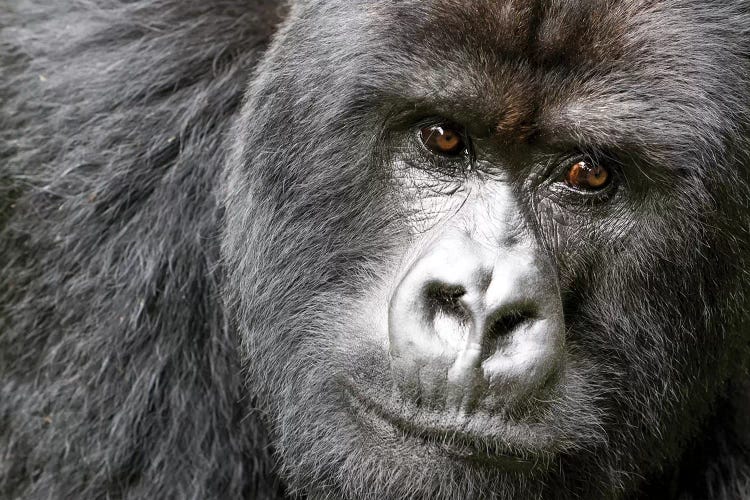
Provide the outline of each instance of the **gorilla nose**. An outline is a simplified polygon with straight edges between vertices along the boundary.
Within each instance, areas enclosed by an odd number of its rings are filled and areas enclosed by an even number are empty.
[[[554,274],[532,245],[514,242],[505,248],[489,250],[467,236],[453,236],[439,241],[427,250],[409,269],[393,293],[389,306],[389,337],[392,369],[401,394],[424,406],[469,411],[515,403],[539,393],[559,370],[564,357],[564,328],[561,300]]]

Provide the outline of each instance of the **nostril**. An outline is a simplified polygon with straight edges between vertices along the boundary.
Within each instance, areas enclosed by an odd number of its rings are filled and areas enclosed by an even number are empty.
[[[451,285],[436,281],[425,284],[423,295],[424,300],[430,315],[434,316],[440,314],[453,317],[459,320],[469,319],[470,313],[462,303],[461,299],[466,293],[466,289],[460,285]]]
[[[512,332],[517,330],[525,324],[535,320],[538,316],[537,308],[532,304],[515,305],[511,308],[501,308],[489,316],[485,324],[486,338],[491,339],[497,339],[505,336]]]

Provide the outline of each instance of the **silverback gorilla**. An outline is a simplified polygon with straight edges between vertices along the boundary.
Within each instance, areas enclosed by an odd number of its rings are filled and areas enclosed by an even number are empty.
[[[3,0],[0,14],[0,497],[11,499],[220,499],[309,498],[314,499],[749,498],[750,486],[750,0],[299,0]]]

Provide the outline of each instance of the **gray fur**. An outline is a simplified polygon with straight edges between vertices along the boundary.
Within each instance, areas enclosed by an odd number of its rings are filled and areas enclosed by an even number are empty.
[[[625,498],[744,498],[750,495],[748,276],[750,213],[750,2],[666,0],[504,2],[451,0],[387,2],[304,0],[287,7],[271,1],[129,0],[12,0],[0,6],[0,370],[0,498],[274,498],[295,494],[329,498]],[[559,269],[572,355],[566,397],[560,399],[536,435],[556,440],[556,452],[528,476],[421,454],[411,437],[359,427],[337,385],[343,379],[388,390],[388,361],[359,320],[370,291],[386,286],[410,233],[398,181],[399,165],[414,160],[399,148],[399,115],[416,108],[476,121],[499,119],[499,131],[519,132],[521,138],[586,150],[616,150],[630,167],[624,195],[606,209],[566,213],[554,199],[535,200],[527,208]]]

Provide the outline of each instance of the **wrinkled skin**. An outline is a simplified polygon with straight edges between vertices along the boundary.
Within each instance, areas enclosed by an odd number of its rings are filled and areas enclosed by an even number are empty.
[[[750,2],[714,4],[690,0],[589,2],[569,1],[294,2],[286,7],[273,2],[144,0],[56,3],[15,0],[0,8],[0,207],[2,270],[0,354],[0,493],[10,498],[280,498],[743,498],[750,495],[748,276],[750,212]],[[457,154],[439,154],[425,137],[437,128],[456,130],[464,143]],[[590,188],[571,183],[571,167],[580,163],[604,169],[607,182]]]

